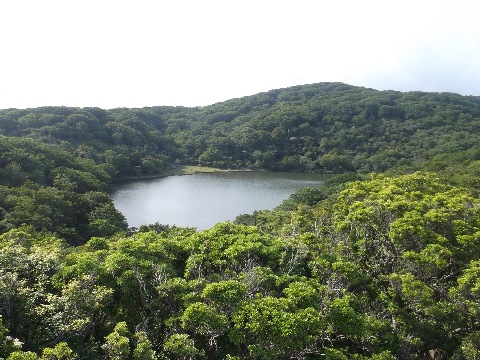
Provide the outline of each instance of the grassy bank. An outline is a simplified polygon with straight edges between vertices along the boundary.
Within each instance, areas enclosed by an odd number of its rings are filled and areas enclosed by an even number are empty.
[[[249,170],[229,170],[212,167],[203,166],[187,165],[182,166],[174,167],[165,170],[162,172],[157,174],[136,176],[123,177],[115,179],[115,183],[121,183],[125,181],[135,180],[142,179],[151,179],[170,176],[179,175],[189,175],[197,173],[211,173],[218,172],[241,171],[251,171]]]
[[[204,173],[221,172],[225,172],[230,170],[221,169],[212,167],[202,166],[188,165],[184,165],[186,166],[181,166],[165,170],[160,176],[183,175],[190,175],[196,173]]]

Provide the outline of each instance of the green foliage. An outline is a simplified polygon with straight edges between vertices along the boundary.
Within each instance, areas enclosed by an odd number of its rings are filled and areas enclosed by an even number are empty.
[[[125,322],[120,322],[115,325],[114,331],[105,337],[105,343],[101,346],[105,352],[108,359],[116,360],[129,359],[130,351],[130,342],[128,337],[129,333]]]
[[[214,282],[207,284],[201,294],[203,299],[210,303],[218,309],[228,313],[232,313],[246,297],[248,288],[246,284],[237,280],[225,280],[218,282]]]
[[[37,306],[35,310],[41,317],[42,322],[39,327],[43,330],[46,338],[55,339],[66,339],[78,337],[86,337],[90,336],[100,320],[103,316],[105,306],[111,301],[113,291],[109,288],[97,284],[96,279],[92,276],[85,275],[78,279],[73,280],[63,286],[59,294],[49,294],[44,301],[44,303]]]
[[[301,204],[312,206],[316,205],[320,201],[325,199],[325,196],[323,192],[321,187],[304,187],[290,196],[290,197],[282,202],[282,204],[277,207],[276,210],[283,211],[287,211],[294,210]]]
[[[477,360],[480,359],[480,334],[478,331],[469,335],[464,339],[463,340],[461,345],[460,352],[461,356],[465,359]]]
[[[139,109],[113,109],[48,107],[23,110],[0,110],[0,353],[5,359],[363,359],[478,358],[480,306],[480,197],[479,98],[450,94],[382,92],[335,83],[323,83],[282,89],[200,108],[158,107]],[[128,236],[126,220],[115,209],[107,193],[113,180],[124,177],[161,174],[167,167],[201,163],[220,167],[321,172],[330,174],[323,187],[302,189],[274,210],[242,215],[234,223],[226,222],[201,232],[158,224],[144,226]],[[384,175],[358,175],[375,171]]]
[[[67,343],[63,342],[62,342],[58,344],[53,348],[45,348],[42,352],[41,360],[73,360],[78,358],[78,355],[73,352],[69,347]]]
[[[8,356],[7,360],[38,360],[40,359],[36,353],[29,351],[25,352],[21,351],[14,351]]]
[[[130,236],[118,235],[109,238],[93,237],[82,247],[71,248],[53,236],[33,231],[34,227],[10,231],[0,237],[0,286],[5,338],[7,329],[12,337],[25,344],[23,349],[3,348],[5,356],[30,356],[29,352],[86,358],[139,359],[174,358],[232,358],[277,359],[316,357],[370,359],[409,358],[434,354],[469,357],[476,348],[475,336],[479,315],[479,266],[477,258],[480,202],[468,190],[447,185],[431,174],[416,173],[398,177],[373,176],[368,181],[334,182],[327,198],[309,206],[301,205],[292,211],[270,212],[262,218],[262,227],[223,223],[203,232],[156,226]]]
[[[164,345],[165,351],[170,354],[175,358],[182,359],[191,359],[202,358],[203,353],[195,347],[194,342],[187,334],[174,334],[168,338]]]
[[[116,211],[108,195],[102,192],[107,189],[110,178],[101,165],[97,165],[90,159],[78,158],[69,152],[59,148],[45,145],[37,140],[8,137],[1,137],[0,174],[1,191],[0,202],[0,233],[25,224],[32,225],[38,230],[44,230],[58,233],[72,244],[79,244],[94,235],[107,236],[126,230],[127,226],[122,215]],[[88,203],[92,193],[105,195],[96,197],[94,203]]]
[[[136,360],[155,360],[156,358],[155,351],[153,350],[153,346],[146,333],[142,331],[134,333],[134,338],[136,345],[132,353],[132,358]]]
[[[6,334],[8,333],[8,329],[3,325],[2,317],[0,317],[0,356],[3,358],[11,352],[15,352],[22,348],[23,343],[16,339]],[[5,282],[4,284],[3,280],[0,286],[5,286]]]
[[[290,308],[288,302],[283,298],[263,297],[244,303],[233,316],[234,330],[231,336],[236,345],[245,344],[250,357],[258,359],[272,359],[302,354],[315,353],[317,340],[326,332],[326,324],[321,314],[312,308]]]
[[[51,107],[23,110],[1,110],[0,129],[5,136],[28,137],[49,144],[60,144],[79,157],[101,164],[110,175],[117,177],[145,174],[157,174],[174,163],[203,164],[227,168],[244,167],[293,171],[343,172],[347,171],[380,172],[395,169],[402,171],[424,168],[435,171],[443,170],[478,159],[478,135],[475,130],[479,120],[478,99],[454,94],[416,93],[404,93],[360,88],[338,83],[321,83],[276,90],[200,108],[156,107],[137,109],[57,108]],[[11,183],[23,183],[35,161],[34,155],[27,163],[16,158],[3,171]]]
[[[226,333],[229,327],[228,319],[224,314],[213,307],[200,302],[195,302],[186,308],[181,318],[181,325],[184,330],[193,332],[207,338],[210,346],[214,346],[216,343],[216,338]]]

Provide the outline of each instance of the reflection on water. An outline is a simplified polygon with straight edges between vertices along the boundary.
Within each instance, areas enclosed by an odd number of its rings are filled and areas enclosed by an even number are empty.
[[[115,206],[127,219],[129,226],[136,227],[145,224],[159,223],[187,227],[195,227],[199,230],[210,228],[218,222],[235,219],[239,214],[252,213],[256,210],[272,209],[277,206],[292,193],[305,186],[313,186],[322,184],[324,176],[316,174],[283,173],[275,172],[225,172],[223,173],[202,173],[185,176],[174,176],[149,180],[140,180],[118,186],[111,195]]]

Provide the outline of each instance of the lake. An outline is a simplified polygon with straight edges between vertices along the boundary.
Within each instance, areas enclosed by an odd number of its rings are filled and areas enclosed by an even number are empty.
[[[194,227],[200,230],[211,228],[216,223],[234,219],[240,214],[250,214],[257,210],[273,209],[299,189],[306,186],[317,186],[323,183],[326,175],[277,172],[218,172],[216,173],[198,173],[191,175],[173,176],[144,180],[139,180],[116,186],[111,196],[115,206],[125,217],[130,227],[137,227],[158,222],[162,224],[175,225],[183,227]]]

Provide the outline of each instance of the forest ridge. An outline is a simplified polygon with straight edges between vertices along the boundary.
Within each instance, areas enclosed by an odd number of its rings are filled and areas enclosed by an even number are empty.
[[[336,83],[322,83],[280,89],[204,107],[153,107],[137,109],[115,109],[51,107],[0,110],[0,358],[21,359],[479,359],[480,339],[480,215],[480,97],[443,93],[380,91]],[[107,194],[114,181],[127,177],[158,175],[181,165],[205,165],[228,169],[252,169],[332,173],[323,188],[306,188],[293,195],[275,210],[240,215],[234,223],[223,223],[203,232],[157,224],[130,230]]]
[[[119,176],[154,173],[171,164],[203,164],[231,168],[255,168],[294,171],[340,171],[381,172],[394,168],[407,170],[418,169],[441,170],[451,163],[463,160],[451,158],[447,155],[476,150],[480,97],[462,96],[449,93],[436,93],[381,91],[356,87],[338,83],[322,83],[275,90],[199,108],[171,107],[156,107],[137,109],[114,109],[50,107],[22,110],[0,110],[0,133],[5,136],[28,137],[46,144],[55,144],[79,157],[91,159],[107,168],[111,176]],[[467,153],[466,159],[476,159],[474,154]]]

